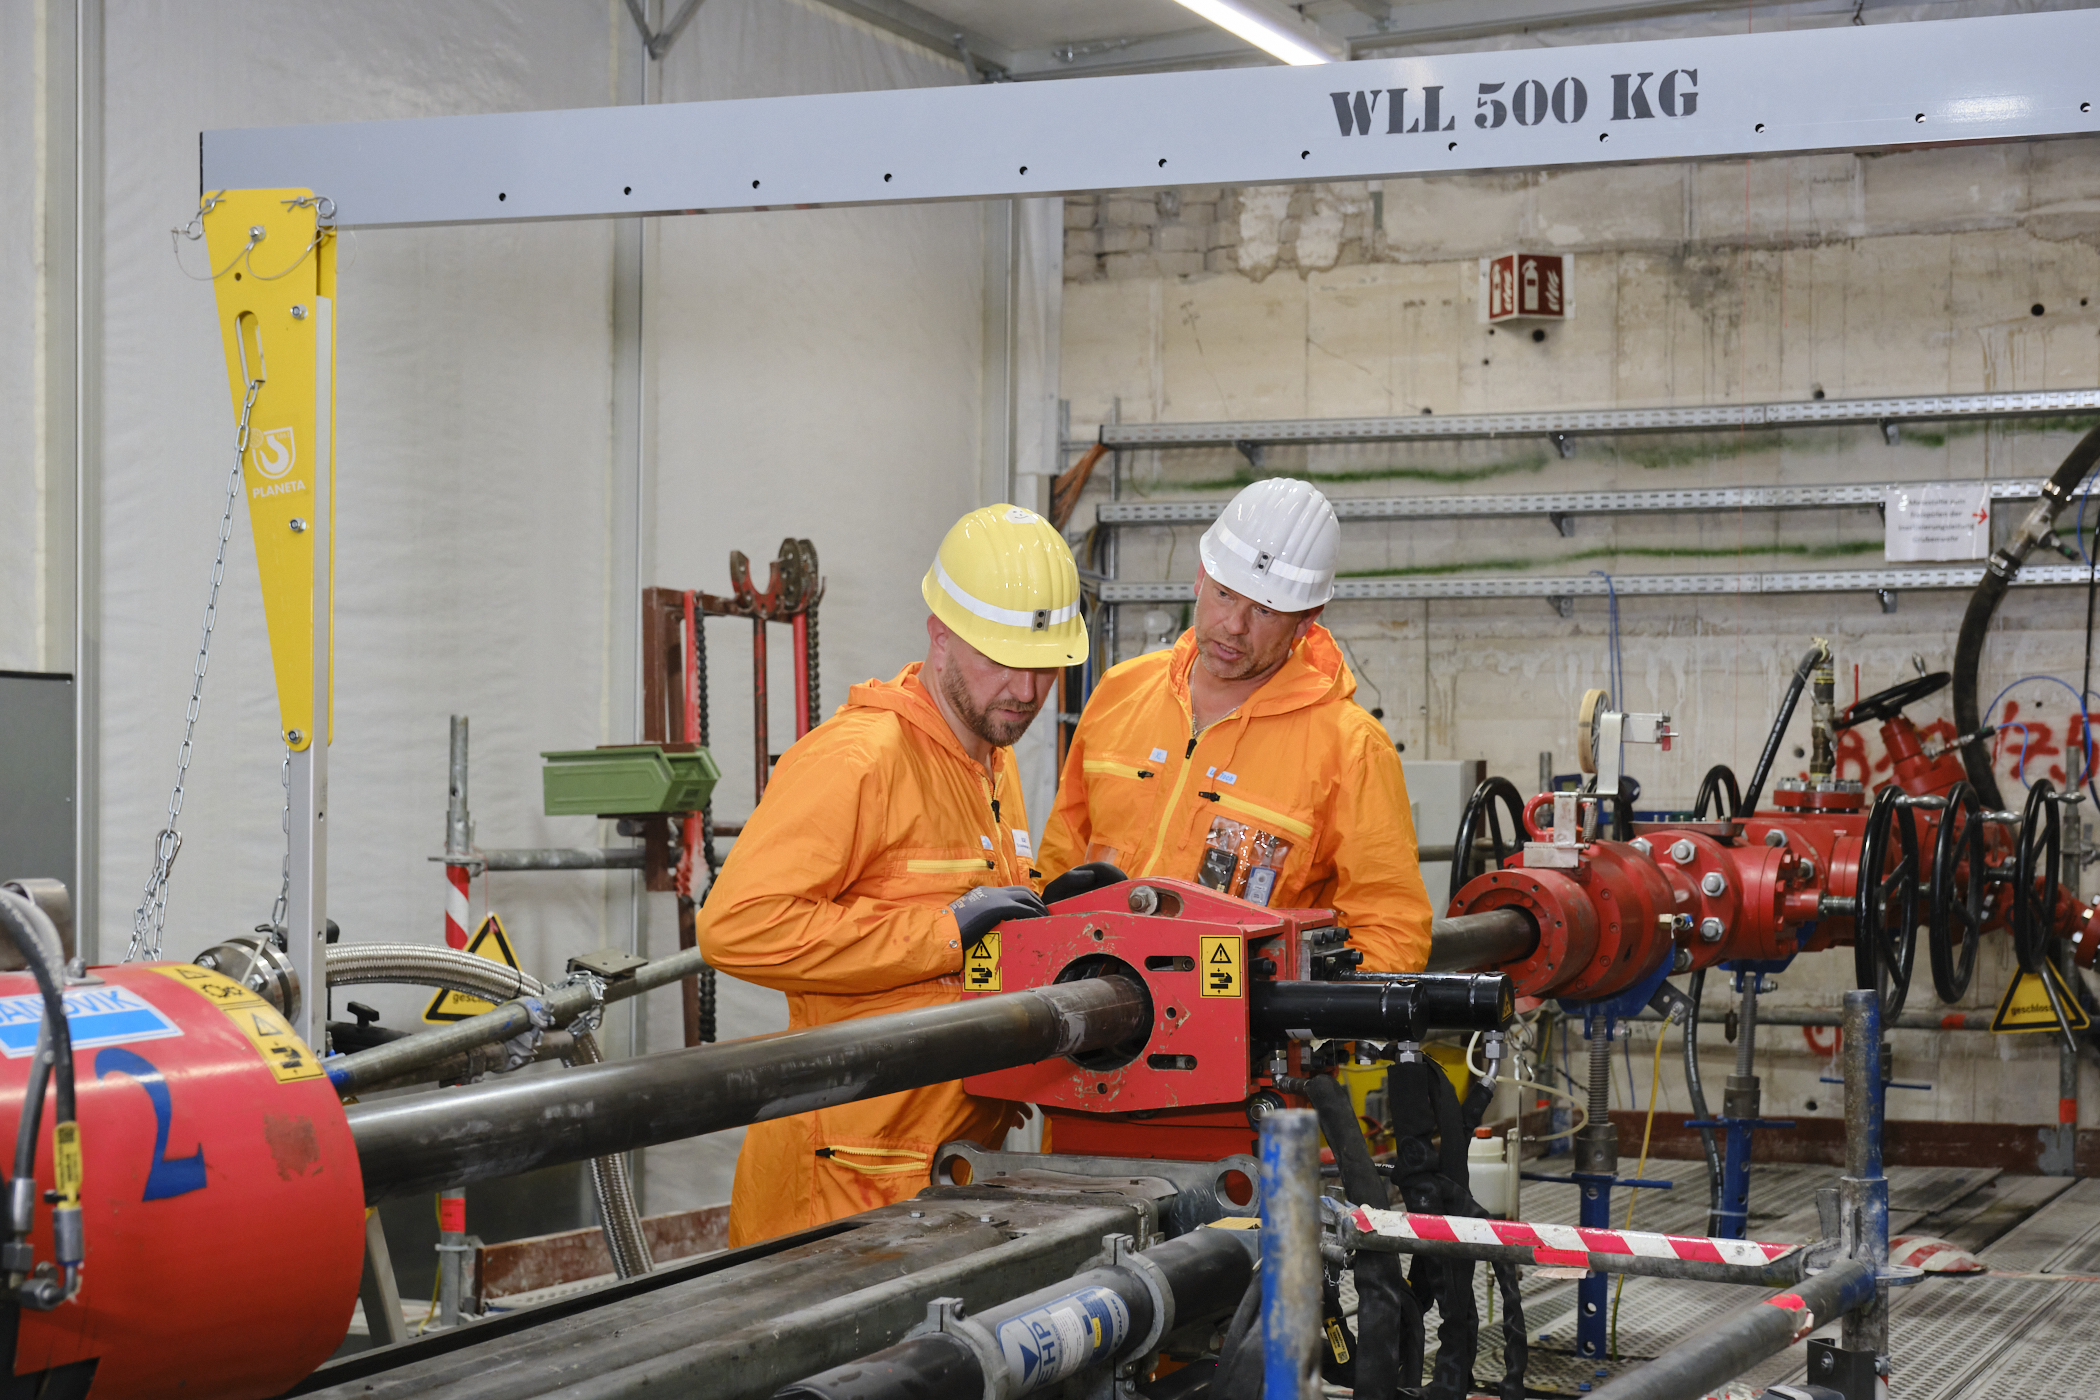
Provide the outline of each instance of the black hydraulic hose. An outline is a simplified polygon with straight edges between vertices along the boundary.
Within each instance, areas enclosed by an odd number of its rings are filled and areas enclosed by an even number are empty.
[[[1798,664],[1782,702],[1737,815],[1745,819],[1754,815],[1803,690],[1812,671],[1829,657],[1828,648],[1819,642],[1809,650]]]
[[[1703,1122],[1711,1121],[1700,1075],[1698,1049],[1699,1018],[1705,971],[1701,969],[1690,976],[1686,989],[1689,1005],[1683,1039],[1684,1072],[1694,1119]],[[1722,1200],[1722,1166],[1714,1128],[1707,1126],[1698,1129],[1706,1165],[1709,1191],[1709,1211],[1708,1234],[1717,1237],[1720,1232],[1720,1212]]]
[[[1400,1258],[1363,1251],[1356,1254],[1355,1269],[1358,1300],[1354,1391],[1365,1396],[1391,1396],[1401,1382],[1401,1344],[1409,1312],[1399,1297],[1405,1286]],[[1346,1194],[1351,1202],[1383,1209],[1391,1203],[1390,1187],[1374,1162],[1346,1088],[1333,1078],[1322,1074],[1306,1082],[1303,1089],[1319,1117],[1321,1132],[1334,1152]],[[1410,1386],[1419,1384],[1419,1372],[1404,1381]]]
[[[2095,428],[2079,441],[2041,489],[2040,500],[2010,540],[1992,555],[1966,609],[1958,636],[1953,667],[1954,722],[1957,734],[1974,735],[1982,724],[1978,686],[1982,649],[1998,606],[2029,553],[2050,532],[2056,515],[2069,504],[2077,487],[2100,463],[2100,428]],[[1970,781],[1986,809],[1998,810],[2004,806],[1985,740],[1979,736],[1962,745],[1961,758]]]
[[[63,976],[62,952],[53,929],[47,945],[40,922],[49,930],[49,919],[31,901],[8,890],[0,890],[0,925],[21,954],[36,981],[43,1001],[43,1021],[39,1029],[39,1050],[48,1047],[49,1055],[39,1054],[29,1081],[35,1112],[26,1104],[18,1135],[14,1175],[23,1178],[33,1177],[45,1079],[55,1070],[57,1081],[56,1121],[73,1122],[75,1115],[75,1080],[70,1028],[64,1014],[61,989]]]

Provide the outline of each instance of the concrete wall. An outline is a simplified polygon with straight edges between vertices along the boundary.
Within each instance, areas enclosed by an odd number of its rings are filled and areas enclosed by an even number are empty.
[[[2020,146],[1406,180],[1297,188],[1180,188],[1068,200],[1063,382],[1077,439],[1105,421],[1185,421],[1697,404],[2100,386],[2100,141],[2074,140]],[[1907,428],[1893,447],[1874,428],[1582,440],[1571,461],[1542,441],[1270,449],[1261,474],[1312,474],[1332,495],[1373,496],[2046,476],[2092,419],[2019,425]],[[1633,749],[1629,762],[1653,805],[1687,804],[1707,767],[1725,761],[1747,776],[1793,664],[1814,634],[1834,641],[1845,700],[1905,677],[1949,666],[1964,593],[1908,592],[1887,615],[1870,593],[1623,599],[1617,608],[1627,707],[1668,711],[1687,738],[1669,754]],[[1585,689],[1606,684],[1613,612],[1604,598],[1582,598],[1565,620],[1541,600],[1346,603],[1328,611],[1389,731],[1409,757],[1478,758],[1531,791],[1543,750],[1572,772],[1576,705]],[[1565,539],[1543,518],[1344,526],[1344,571],[1414,575],[1712,572],[1859,567],[1881,562],[1882,520],[1870,510],[1580,518]],[[1902,1117],[2054,1123],[2055,1057],[2041,1037],[1991,1041],[1920,1033],[1896,1037],[1897,1078],[1936,1084],[1891,1102]],[[2078,680],[2085,614],[2076,589],[2016,589],[2003,606],[1984,664],[1987,693],[2032,674]],[[1564,325],[1489,328],[1478,313],[1479,259],[1516,248],[1571,256],[1571,315]],[[1128,497],[1222,499],[1257,474],[1238,453],[1227,450],[1128,453],[1120,487]],[[1838,1112],[1798,1031],[1774,1030],[1759,1045],[1771,1113]],[[2029,769],[2063,781],[2071,693],[2032,681],[2010,692],[2032,739]],[[1119,578],[1189,579],[1197,527],[1123,530]],[[1851,960],[1843,953],[1806,960],[1782,979],[1783,997],[1834,1006]],[[1120,616],[1119,655],[1154,646],[1181,626],[1178,607],[1131,605]],[[2006,984],[2003,941],[1987,950],[1971,1001],[1990,1002]],[[1884,777],[1872,736],[1843,774]],[[2001,784],[2018,800],[2016,735],[2000,761]],[[1944,692],[1911,711],[1922,725],[1951,713]],[[1807,741],[1805,706],[1781,759]],[[1648,1071],[1641,1062],[1634,1104],[1646,1106]],[[1914,1005],[1934,1004],[1922,967]],[[2081,1121],[2100,1123],[2090,1091]],[[2025,511],[1999,511],[2001,533]]]

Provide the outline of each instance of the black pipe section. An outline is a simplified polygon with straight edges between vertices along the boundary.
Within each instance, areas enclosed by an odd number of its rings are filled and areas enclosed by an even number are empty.
[[[1517,962],[1532,956],[1540,939],[1535,918],[1527,911],[1513,906],[1438,919],[1432,923],[1430,950],[1425,971],[1433,973],[1462,971]]]
[[[1745,820],[1754,815],[1794,712],[1809,677],[1819,663],[1828,662],[1830,655],[1828,648],[1819,642],[1808,651],[1798,663],[1740,807],[1739,816]]]
[[[1875,1298],[1874,1270],[1859,1261],[1847,1259],[1777,1295],[1728,1315],[1665,1350],[1661,1356],[1604,1384],[1595,1393],[1598,1400],[1684,1400],[1709,1394],[1766,1358],[1786,1349],[1809,1318],[1819,1327]]]
[[[2079,441],[2041,489],[2039,502],[2011,539],[1990,558],[1983,575],[1966,608],[1957,641],[1953,669],[1954,722],[1957,734],[1974,735],[1982,726],[1978,685],[1982,649],[1996,610],[2029,553],[2051,529],[2055,518],[2070,502],[2078,485],[2100,464],[2100,428],[2095,428]],[[1970,781],[1986,809],[2001,809],[2004,803],[1992,769],[1991,756],[1983,736],[1961,745],[1961,758]]]
[[[1476,974],[1395,974],[1380,981],[1254,981],[1249,999],[1250,1026],[1256,1035],[1276,1040],[1294,1031],[1310,1031],[1315,1037],[1385,1041],[1419,1041],[1431,1030],[1488,1031],[1505,1029],[1515,1015],[1513,985],[1505,973]]]
[[[582,1067],[567,1073],[349,1106],[346,1111],[361,1160],[367,1204],[640,1148],[1116,1044],[1144,1030],[1146,1000],[1143,989],[1125,977],[1105,976],[1001,995]]]
[[[1137,1269],[1111,1265],[1093,1270],[975,1314],[970,1320],[992,1338],[1011,1363],[1044,1322],[1054,1328],[1059,1305],[1085,1320],[1083,1296],[1096,1289],[1115,1294],[1128,1314],[1120,1338],[1103,1329],[1093,1332],[1094,1346],[1080,1338],[1081,1356],[1042,1355],[1033,1367],[1023,1359],[996,1393],[1018,1395],[1061,1385],[1078,1372],[1128,1357],[1153,1328],[1153,1293]],[[946,1332],[913,1337],[862,1359],[820,1373],[779,1391],[776,1400],[919,1400],[990,1393],[978,1353],[962,1338]],[[1200,1229],[1144,1252],[1143,1258],[1164,1278],[1176,1329],[1221,1315],[1240,1300],[1253,1273],[1253,1256],[1236,1231]]]

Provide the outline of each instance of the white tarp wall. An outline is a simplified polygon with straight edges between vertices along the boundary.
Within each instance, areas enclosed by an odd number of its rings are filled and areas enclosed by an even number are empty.
[[[785,535],[814,540],[830,585],[821,615],[823,708],[924,653],[918,573],[949,520],[1009,491],[1015,452],[1016,400],[1038,419],[1054,398],[1059,214],[1054,204],[1018,219],[1049,264],[1034,276],[1032,388],[1018,390],[1007,273],[1015,218],[1006,205],[768,213],[619,225],[609,221],[349,233],[341,250],[335,743],[331,755],[330,910],[350,940],[440,940],[448,714],[472,716],[472,805],[481,846],[591,845],[618,839],[589,819],[540,816],[539,751],[629,740],[634,733],[633,630],[639,584],[727,590],[727,551],[742,548],[760,573]],[[90,4],[90,122],[101,127],[102,176],[88,187],[102,234],[90,244],[90,483],[100,668],[98,929],[103,956],[121,956],[168,795],[231,455],[232,417],[201,245],[169,241],[196,205],[197,132],[217,128],[960,83],[961,65],[801,0],[710,0],[661,63],[650,64],[623,0],[512,0],[463,8],[390,1],[319,9],[222,0],[204,5]],[[68,0],[0,8],[0,322],[0,667],[72,669],[72,641],[44,621],[46,593],[70,605],[70,454],[37,425],[43,373],[68,367],[67,341],[39,321],[52,297],[70,324],[70,272],[37,275],[39,191],[71,205],[71,165],[39,165],[36,126],[46,50],[68,68],[75,13]],[[248,524],[237,505],[169,912],[167,952],[182,957],[268,918],[283,851],[275,703]],[[474,913],[500,911],[529,972],[558,977],[568,956],[605,945],[675,946],[670,896],[637,897],[632,874],[503,874],[475,884]],[[737,820],[751,805],[749,629],[719,622],[709,630],[715,742],[727,769],[716,810]],[[735,1135],[650,1156],[649,1210],[726,1199]],[[781,998],[723,980],[723,1036],[779,1026]],[[663,994],[647,1025],[615,1017],[603,1034],[613,1054],[678,1040],[676,998]],[[774,751],[793,738],[790,641],[774,629]],[[391,1027],[412,1025],[424,996],[361,989]]]

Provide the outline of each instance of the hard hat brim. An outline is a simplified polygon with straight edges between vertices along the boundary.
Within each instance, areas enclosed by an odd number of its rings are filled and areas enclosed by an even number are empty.
[[[1017,669],[1048,669],[1083,664],[1091,654],[1090,639],[1082,613],[1038,632],[989,621],[966,610],[941,590],[930,572],[922,584],[922,596],[931,612],[957,636],[996,664]]]

